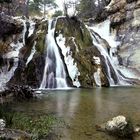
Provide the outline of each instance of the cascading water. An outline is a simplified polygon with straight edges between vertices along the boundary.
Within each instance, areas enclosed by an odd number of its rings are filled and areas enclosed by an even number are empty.
[[[16,44],[14,41],[10,44],[9,48],[10,46],[10,51],[2,56],[4,63],[0,69],[0,91],[4,90],[6,87],[6,85],[14,75],[15,70],[18,68],[18,64],[20,56],[19,57],[20,51],[20,49],[24,47],[25,45],[25,35],[27,30],[26,21],[27,20],[24,20],[19,17],[15,18],[12,19],[16,19],[23,23],[23,30],[21,35],[22,37],[22,42],[18,40],[17,40]],[[34,29],[34,22],[30,21],[29,22],[30,26],[29,31],[29,35],[30,37],[33,33]],[[29,63],[33,56],[35,52],[35,47],[36,43],[35,41],[33,48],[33,50],[26,63],[26,65]]]
[[[12,42],[10,45],[11,49],[11,51],[4,55],[3,54],[3,59],[7,61],[6,65],[5,63],[4,65],[0,70],[0,91],[4,90],[6,86],[6,84],[13,76],[15,71],[18,66],[19,56],[18,57],[20,49],[24,46],[25,41],[25,37],[26,27],[25,21],[23,21],[24,28],[23,31],[23,43],[20,43],[19,40],[16,44]]]
[[[46,56],[44,72],[42,81],[40,87],[40,89],[46,89],[44,88],[50,89],[57,88],[67,88],[66,75],[64,67],[63,62],[60,55],[59,50],[54,38],[55,27],[56,21],[52,20],[49,20],[48,25],[48,34],[46,36],[46,42],[45,44],[47,48],[46,49]]]
[[[32,59],[36,51],[35,46],[36,46],[36,42],[35,40],[33,47],[31,51],[31,53],[27,60],[26,65],[27,66]]]
[[[98,25],[93,27],[89,27],[90,30],[93,38],[93,43],[97,48],[101,54],[104,58],[104,61],[107,68],[107,75],[109,82],[110,86],[119,85],[128,85],[128,81],[129,81],[127,78],[123,77],[123,75],[119,73],[118,68],[118,61],[117,56],[113,56],[113,55],[116,51],[119,44],[119,42],[116,42],[113,35],[110,35],[110,21],[108,20],[104,22],[103,25]],[[105,41],[107,42],[109,46],[108,47],[110,48],[104,48],[104,45]],[[113,78],[111,73],[113,70]],[[114,78],[115,76],[115,80]]]

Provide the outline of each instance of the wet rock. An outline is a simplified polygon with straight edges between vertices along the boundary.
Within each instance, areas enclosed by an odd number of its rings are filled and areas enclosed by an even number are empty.
[[[20,98],[23,99],[28,99],[33,98],[33,94],[34,92],[31,87],[27,86],[20,86],[14,85],[16,86],[11,86],[9,90],[13,92],[14,92],[14,96],[20,99]]]
[[[5,126],[6,126],[6,122],[2,119],[0,119],[0,131],[4,130]]]
[[[0,40],[1,38],[4,42],[8,36],[22,32],[23,27],[21,22],[18,21],[9,16],[5,15],[1,13],[0,16]]]
[[[75,65],[76,66],[76,70],[77,72],[74,77],[73,79],[73,76],[70,76],[73,85],[71,85],[71,82],[69,82],[70,84],[70,86],[75,86],[77,87],[80,85],[80,87],[89,88],[90,88],[98,86],[95,80],[94,75],[98,70],[98,68],[102,70],[101,71],[99,75],[100,78],[101,76],[101,86],[108,86],[108,80],[106,76],[105,69],[100,66],[105,63],[103,61],[101,62],[102,64],[98,64],[94,58],[95,56],[101,59],[101,55],[97,48],[95,47],[94,47],[90,33],[86,27],[82,22],[75,18],[67,18],[61,17],[63,18],[59,18],[57,21],[55,32],[56,34],[55,33],[56,40],[60,48],[62,47],[61,43],[63,39],[65,40],[64,45],[64,46],[60,52],[62,51],[62,54],[60,55],[63,55],[64,59],[63,61],[69,58],[70,59],[71,59],[69,62],[64,62],[65,66],[67,69],[66,71],[67,75],[72,72],[68,71],[70,70],[69,66],[70,61],[72,62],[73,66]],[[65,46],[66,52],[64,55],[63,50]],[[59,39],[59,40],[57,39],[58,37]],[[80,84],[78,84],[79,81]]]
[[[1,97],[7,97],[8,96],[13,97],[19,100],[21,100],[30,99],[34,97],[34,92],[31,87],[27,86],[12,85],[10,85],[6,90],[0,93]]]
[[[106,123],[105,126],[105,130],[109,133],[117,136],[124,137],[131,137],[134,131],[132,123],[123,116],[118,116],[116,117],[115,117],[111,120]]]
[[[133,136],[134,134],[139,132],[140,131],[140,127],[138,126],[135,127],[130,120],[130,119],[127,118],[123,116],[119,116],[115,117],[105,123],[101,125],[96,125],[96,129],[97,131],[101,131],[117,137],[126,138],[133,138]]]
[[[31,140],[31,135],[26,132],[18,130],[5,128],[6,129],[1,130],[3,131],[0,130],[0,138],[6,140]]]

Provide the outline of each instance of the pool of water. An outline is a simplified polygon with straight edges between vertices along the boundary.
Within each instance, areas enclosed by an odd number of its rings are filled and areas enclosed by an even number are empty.
[[[131,118],[134,124],[140,124],[140,88],[134,87],[136,88],[128,87],[116,87],[114,88],[107,88],[85,89],[76,89],[56,91],[43,91],[44,94],[39,96],[36,100],[27,102],[17,102],[11,106],[14,110],[28,113],[33,112],[35,114],[39,112],[48,113],[52,113],[61,118],[65,121],[66,127],[61,128],[57,128],[58,132],[61,136],[60,140],[116,140],[116,138],[107,135],[101,132],[96,131],[95,125],[104,123],[109,120],[113,117],[120,115],[124,115]],[[135,139],[140,140],[140,137],[137,136]]]

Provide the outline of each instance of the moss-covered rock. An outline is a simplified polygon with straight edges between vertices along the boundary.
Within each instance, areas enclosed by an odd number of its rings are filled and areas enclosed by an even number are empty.
[[[36,21],[35,28],[35,29],[32,35],[26,39],[26,41],[25,46],[21,48],[20,53],[20,58],[19,62],[18,67],[15,72],[14,76],[10,81],[9,83],[12,83],[22,85],[22,84],[29,85],[34,88],[39,87],[40,84],[42,79],[42,74],[44,70],[45,60],[44,53],[46,48],[45,44],[45,40],[47,32],[48,22],[46,21]],[[35,53],[33,56],[32,60],[27,64],[27,60],[30,55],[32,50],[34,46],[35,48]]]
[[[78,18],[72,17],[74,18],[60,18],[57,20],[56,29],[55,33],[56,37],[62,34],[66,40],[65,41],[65,45],[67,47],[65,48],[70,47],[70,49],[71,55],[74,60],[74,64],[75,62],[77,65],[78,70],[80,74],[78,77],[78,79],[81,85],[81,87],[91,88],[92,87],[97,86],[96,81],[95,83],[94,73],[97,72],[98,67],[102,68],[96,64],[93,56],[100,57],[100,53],[97,49],[93,44],[91,35],[89,31],[84,24],[77,19]],[[108,81],[101,68],[101,80],[104,81],[103,83],[104,87],[106,85],[108,85]]]
[[[75,86],[74,82],[79,81],[81,87],[86,87],[90,88],[95,86],[99,86],[96,81],[96,79],[95,75],[97,75],[97,73],[100,78],[101,84],[101,86],[108,86],[108,80],[105,66],[103,67],[100,65],[104,65],[103,61],[102,61],[100,52],[99,51],[93,44],[93,40],[90,32],[86,26],[80,21],[75,17],[70,18],[66,17],[62,17],[57,19],[55,31],[55,40],[59,50],[65,69],[67,82],[69,86]],[[24,40],[23,35],[19,35],[17,39],[15,36],[15,43],[16,41],[21,42],[23,42],[22,47],[19,52],[19,59],[18,66],[15,71],[14,75],[11,79],[8,84],[28,85],[34,88],[38,88],[39,87],[43,77],[43,73],[45,65],[46,51],[47,44],[45,43],[46,39],[46,35],[48,31],[48,21],[42,20],[36,20],[35,23],[35,28],[33,32],[34,33],[29,36],[28,37],[29,31],[30,22],[26,22],[27,28],[25,35],[25,45],[22,39]],[[70,54],[73,59],[73,65],[77,66],[78,72],[77,77],[72,78],[70,75],[71,71],[69,71],[68,67],[65,61],[65,57],[62,52],[63,52],[63,48],[62,48],[58,45],[57,38],[61,33],[65,38],[65,47],[70,49],[69,56]],[[102,62],[99,64],[96,63],[94,57],[95,57],[99,58]],[[33,54],[32,58],[28,63],[28,58],[29,58],[31,54],[33,49],[35,50]]]

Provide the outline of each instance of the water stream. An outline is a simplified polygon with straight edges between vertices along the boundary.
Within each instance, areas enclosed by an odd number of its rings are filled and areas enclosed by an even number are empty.
[[[130,85],[128,81],[129,81],[128,79],[123,76],[123,75],[119,73],[119,62],[116,54],[118,45],[121,43],[115,40],[115,34],[111,34],[110,31],[110,22],[111,21],[107,20],[102,23],[97,25],[93,25],[92,27],[87,27],[89,28],[93,39],[93,43],[94,45],[98,50],[104,58],[104,60],[106,67],[107,72],[107,76],[110,86],[121,85]]]
[[[54,37],[55,27],[56,21],[52,20],[49,20],[48,27],[48,34],[46,36],[46,44],[45,42],[47,54],[46,55],[45,65],[43,77],[40,87],[40,89],[44,89],[46,88],[50,89],[56,88],[58,89],[63,88],[67,88],[66,75],[63,63],[59,52],[58,47],[55,41]]]

